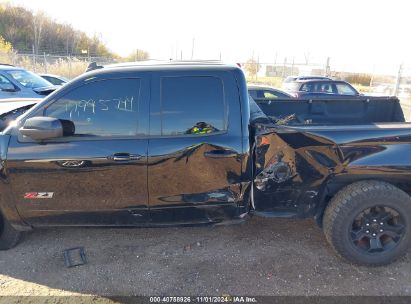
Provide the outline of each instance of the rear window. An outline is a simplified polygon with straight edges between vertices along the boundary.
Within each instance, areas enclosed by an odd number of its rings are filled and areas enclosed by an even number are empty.
[[[337,83],[336,86],[338,93],[338,94],[345,95],[349,95],[351,96],[356,95],[356,91],[349,85],[344,83]]]
[[[162,120],[161,135],[166,136],[193,135],[201,135],[214,133],[226,130],[226,116],[224,94],[224,90],[222,80],[216,77],[199,76],[193,77],[164,77],[161,81],[161,114]]]
[[[300,91],[307,92],[323,93],[327,93],[329,94],[334,93],[333,88],[334,85],[332,83],[326,82],[307,82],[309,83],[304,83],[301,87]]]

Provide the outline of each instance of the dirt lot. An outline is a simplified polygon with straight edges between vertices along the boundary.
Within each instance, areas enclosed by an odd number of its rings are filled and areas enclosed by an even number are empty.
[[[312,220],[261,219],[255,217],[244,224],[228,226],[136,229],[106,229],[76,228],[42,229],[25,235],[20,245],[10,251],[0,252],[0,295],[55,295],[88,294],[105,297],[127,295],[327,295],[411,295],[411,253],[399,261],[386,267],[370,268],[353,266],[336,256],[327,244],[321,231]],[[89,260],[89,264],[73,268],[65,268],[62,253],[63,249],[84,245]],[[101,299],[105,303],[109,300]]]

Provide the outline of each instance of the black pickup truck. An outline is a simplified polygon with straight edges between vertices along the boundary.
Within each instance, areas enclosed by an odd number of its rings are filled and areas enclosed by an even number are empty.
[[[377,265],[389,263],[405,253],[411,244],[411,152],[411,128],[399,118],[396,107],[398,100],[356,101],[355,110],[341,104],[295,101],[278,102],[286,108],[275,109],[277,102],[259,101],[262,111],[248,95],[244,73],[236,66],[214,63],[170,63],[151,65],[120,65],[101,68],[86,73],[50,95],[19,118],[0,135],[1,180],[0,199],[1,220],[0,247],[7,250],[18,243],[20,232],[42,226],[154,226],[234,223],[243,221],[250,215],[270,217],[314,217],[323,228],[327,239],[339,254],[355,263]]]

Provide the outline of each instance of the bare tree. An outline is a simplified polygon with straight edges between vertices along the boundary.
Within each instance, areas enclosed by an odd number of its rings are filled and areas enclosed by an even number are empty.
[[[131,62],[136,61],[143,61],[149,59],[149,57],[150,57],[148,52],[141,49],[137,49],[128,56],[122,59],[125,61]]]
[[[42,38],[43,25],[46,19],[46,17],[44,13],[43,12],[39,12],[34,15],[33,16],[33,23],[34,43],[34,51],[36,55],[38,55],[40,47],[41,38]]]
[[[306,66],[307,65],[309,64],[310,56],[310,52],[308,51],[306,52],[304,52],[305,62]]]
[[[260,69],[261,67],[261,66],[254,58],[250,59],[245,63],[244,68],[247,72],[247,74],[251,77],[255,77]]]

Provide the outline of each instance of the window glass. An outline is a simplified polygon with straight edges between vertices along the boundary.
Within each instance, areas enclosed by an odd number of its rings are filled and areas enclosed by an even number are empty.
[[[257,99],[260,98],[262,99],[265,98],[264,90],[263,92],[261,89],[259,91],[257,88],[256,93],[256,97]]]
[[[1,75],[0,76],[0,85],[11,84],[11,83],[8,79]]]
[[[274,92],[270,91],[264,91],[264,98],[269,99],[275,99],[280,97]]]
[[[163,77],[161,83],[161,104],[162,126],[162,135],[180,135],[189,134],[200,135],[213,133],[225,130],[225,109],[223,84],[220,78],[213,77]]]
[[[8,74],[22,85],[27,88],[34,88],[47,87],[52,86],[52,84],[46,80],[35,74],[31,72],[23,70],[11,70],[6,72]]]
[[[51,84],[56,85],[61,85],[69,81],[65,81],[65,80],[54,77],[48,76],[42,76],[42,78],[43,78],[50,82]]]
[[[356,92],[350,86],[346,84],[340,83],[341,84],[336,84],[337,90],[339,94],[346,95],[356,95]]]
[[[144,135],[139,133],[138,122],[140,87],[141,82],[140,79],[114,79],[92,82],[71,91],[63,97],[46,108],[44,115],[50,117],[69,120],[73,121],[75,126],[75,136],[127,136]]]
[[[308,83],[302,84],[301,91],[314,93],[333,93],[333,90],[332,83],[330,83],[324,82],[326,83],[318,82],[312,82]]]
[[[248,90],[248,93],[254,98],[258,98],[257,93],[259,91],[253,90]]]
[[[316,92],[327,93],[333,93],[332,86],[332,84],[330,83],[319,83],[317,84],[317,88]]]
[[[264,94],[265,98],[269,99],[282,98],[288,98],[291,96],[288,96],[288,95],[278,91],[265,91]]]
[[[306,83],[304,84],[303,84],[300,90],[300,91],[307,92],[314,92],[315,90],[315,84],[313,83]]]

